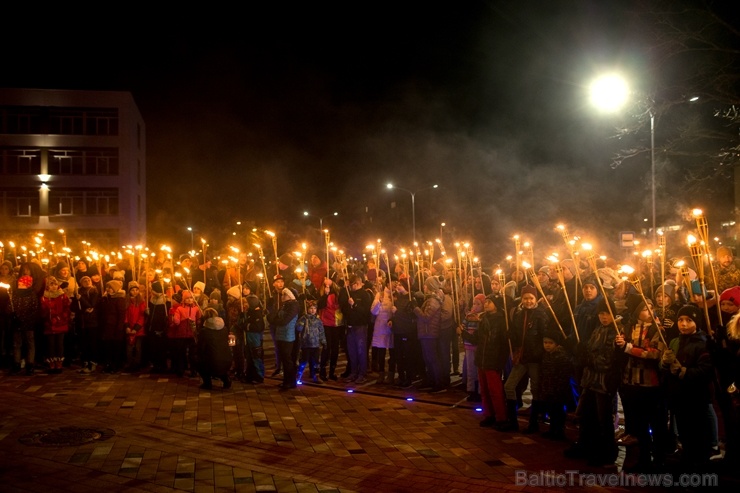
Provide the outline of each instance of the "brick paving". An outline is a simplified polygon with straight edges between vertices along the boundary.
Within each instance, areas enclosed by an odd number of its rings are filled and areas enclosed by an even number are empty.
[[[84,375],[68,369],[60,375],[0,376],[0,469],[4,491],[159,492],[179,490],[197,492],[425,492],[545,491],[549,488],[515,485],[515,471],[584,469],[584,464],[563,459],[564,442],[550,442],[540,437],[501,433],[477,426],[481,416],[464,401],[465,393],[453,390],[442,395],[397,390],[385,385],[364,384],[347,393],[348,387],[333,382],[322,385],[304,384],[294,391],[280,392],[275,378],[259,386],[235,382],[231,390],[200,390],[199,380],[150,374]],[[116,433],[107,439],[71,446],[31,446],[20,439],[29,433],[65,427],[111,429]],[[594,490],[623,491],[627,489],[598,487]]]

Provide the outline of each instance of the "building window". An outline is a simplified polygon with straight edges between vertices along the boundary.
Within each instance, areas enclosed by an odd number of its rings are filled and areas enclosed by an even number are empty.
[[[7,106],[0,106],[0,133],[11,134],[38,134],[43,133],[41,128],[42,116],[42,107]]]
[[[118,150],[115,148],[79,148],[77,149],[51,149],[49,152],[49,174],[54,175],[117,175],[119,168]]]
[[[8,189],[4,190],[0,190],[0,214],[4,216],[17,217],[30,217],[39,215],[39,194],[37,190],[29,189]]]
[[[0,174],[30,174],[35,175],[40,174],[41,166],[41,153],[40,149],[17,148],[6,148],[0,147]]]
[[[114,108],[74,108],[52,107],[49,112],[49,134],[74,135],[84,135],[113,136],[118,135],[118,109]]]
[[[102,215],[107,216],[114,215],[118,215],[118,190],[114,188],[93,190],[87,189],[56,189],[52,188],[49,195],[49,205],[50,215],[55,215],[59,216],[64,215]]]

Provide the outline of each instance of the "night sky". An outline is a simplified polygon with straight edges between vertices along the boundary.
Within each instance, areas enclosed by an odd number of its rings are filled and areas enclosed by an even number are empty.
[[[439,183],[440,189],[420,191],[416,197],[417,237],[431,241],[439,235],[439,222],[447,222],[446,239],[471,240],[494,261],[516,232],[535,239],[535,245],[556,244],[560,238],[551,230],[559,220],[594,237],[595,243],[616,244],[616,230],[639,230],[649,213],[649,160],[635,160],[612,170],[611,158],[621,144],[613,139],[615,118],[597,114],[587,100],[586,85],[597,73],[616,67],[643,76],[641,84],[651,84],[646,36],[633,24],[634,2],[574,0],[551,2],[527,0],[515,2],[287,2],[268,8],[246,4],[194,11],[183,4],[169,12],[87,12],[84,18],[60,11],[27,26],[9,28],[4,63],[14,68],[2,76],[3,86],[131,91],[147,125],[149,240],[189,246],[188,225],[217,248],[229,244],[237,219],[277,231],[285,247],[305,237],[318,243],[318,219],[302,217],[305,209],[319,217],[338,210],[341,217],[325,219],[335,241],[356,250],[372,239],[411,241],[410,195],[386,190],[387,181],[414,191]]]

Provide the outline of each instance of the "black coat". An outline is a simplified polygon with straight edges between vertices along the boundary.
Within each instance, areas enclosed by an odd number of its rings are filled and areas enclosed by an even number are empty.
[[[216,376],[225,375],[228,371],[232,362],[232,356],[231,349],[229,345],[229,332],[224,327],[223,319],[216,317],[207,320],[198,334],[198,367],[201,372]]]

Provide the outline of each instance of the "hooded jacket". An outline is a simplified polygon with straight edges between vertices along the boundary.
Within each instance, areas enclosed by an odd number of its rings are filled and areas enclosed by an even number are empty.
[[[198,367],[200,371],[213,375],[225,375],[228,371],[232,362],[231,348],[229,346],[228,330],[224,328],[225,324],[221,317],[213,317],[206,320],[198,334],[198,341],[197,345],[198,355]]]

